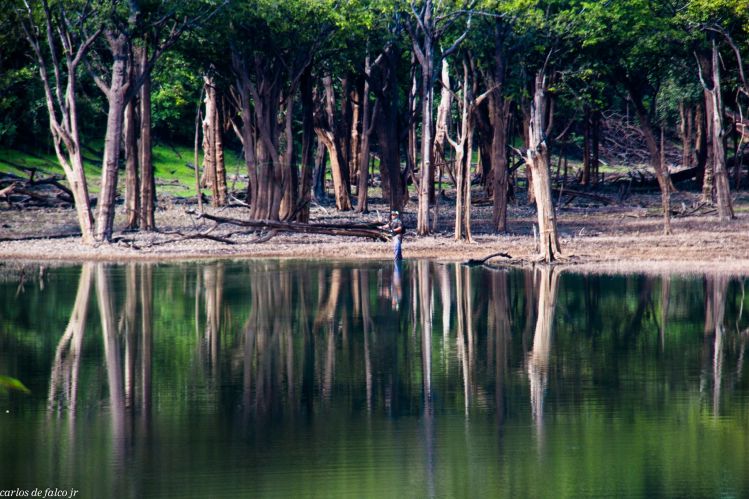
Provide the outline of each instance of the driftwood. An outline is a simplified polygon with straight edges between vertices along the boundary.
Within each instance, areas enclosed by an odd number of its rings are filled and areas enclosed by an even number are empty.
[[[607,197],[600,195],[581,191],[562,188],[553,188],[552,191],[560,196],[566,195],[571,197],[566,204],[576,197],[582,197],[598,201],[606,205],[613,204],[614,202],[613,200]]]
[[[263,230],[283,232],[361,237],[384,241],[391,239],[389,231],[382,228],[380,224],[375,223],[363,224],[327,224],[321,223],[309,224],[294,222],[286,222],[267,220],[243,220],[206,214],[197,214],[192,210],[187,213],[196,214],[198,219],[209,220],[221,224],[227,224],[245,227],[255,230]]]
[[[483,265],[489,260],[496,257],[501,257],[509,259],[512,259],[512,256],[506,253],[502,252],[497,252],[480,259],[471,259],[464,262],[463,261],[463,265],[470,266],[478,266]]]
[[[5,173],[0,176],[0,199],[11,205],[16,205],[20,207],[31,206],[54,207],[73,204],[73,198],[71,190],[61,183],[62,178],[54,176],[41,179],[35,179],[36,169],[29,168],[30,175],[28,179],[13,174]]]

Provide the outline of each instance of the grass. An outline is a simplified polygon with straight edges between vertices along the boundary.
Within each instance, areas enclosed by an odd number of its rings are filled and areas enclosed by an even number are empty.
[[[158,143],[153,148],[153,161],[158,193],[181,197],[194,196],[195,188],[195,172],[188,164],[193,164],[193,149],[189,147],[173,146]],[[27,178],[32,170],[36,170],[36,179],[54,175],[64,178],[64,173],[54,153],[28,152],[14,149],[0,148],[0,173],[7,173]],[[92,194],[98,193],[100,185],[101,163],[101,147],[95,145],[84,150],[84,166],[89,183],[89,189]],[[243,159],[231,151],[225,150],[225,161],[228,187],[238,189],[243,189],[246,185],[246,181],[234,177],[245,173]],[[121,168],[119,183],[120,191],[124,190],[124,168]]]

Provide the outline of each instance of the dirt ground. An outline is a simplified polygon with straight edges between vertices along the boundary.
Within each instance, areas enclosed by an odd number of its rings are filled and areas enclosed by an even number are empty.
[[[606,272],[691,272],[717,271],[749,275],[749,195],[740,195],[733,201],[737,219],[721,225],[713,212],[688,213],[699,197],[696,193],[680,192],[673,195],[672,207],[685,215],[672,218],[673,236],[663,236],[658,194],[635,195],[620,203],[604,206],[594,200],[576,199],[565,204],[565,198],[558,209],[558,225],[563,256],[558,264],[581,271]],[[14,260],[79,261],[187,260],[225,258],[234,259],[269,257],[315,259],[389,259],[391,254],[390,244],[358,238],[299,234],[279,234],[265,242],[255,243],[258,233],[237,233],[240,227],[218,226],[210,234],[231,237],[237,244],[230,245],[205,239],[185,239],[180,235],[206,230],[214,223],[197,220],[186,211],[194,206],[175,203],[173,199],[161,199],[156,216],[159,233],[116,233],[115,243],[90,247],[82,245],[77,237],[49,237],[77,232],[74,210],[70,209],[17,210],[0,206],[0,261]],[[490,230],[491,206],[474,206],[473,215],[473,243],[454,242],[452,231],[454,210],[448,201],[442,203],[437,234],[429,237],[415,237],[415,199],[404,209],[403,218],[407,230],[404,245],[404,258],[429,258],[445,261],[458,261],[481,257],[500,251],[511,255],[512,259],[495,258],[493,264],[531,266],[537,257],[532,225],[535,221],[535,210],[522,201],[509,207],[509,234],[495,235]],[[337,212],[334,207],[315,205],[312,210],[312,222],[377,221],[386,218],[387,206],[375,202],[366,216]],[[219,210],[207,208],[207,212],[233,218],[247,218],[247,208],[233,207]],[[124,214],[119,206],[115,228],[123,227]]]

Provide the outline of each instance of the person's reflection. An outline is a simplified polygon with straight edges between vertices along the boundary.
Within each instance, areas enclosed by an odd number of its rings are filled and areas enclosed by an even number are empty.
[[[545,393],[548,383],[548,368],[552,338],[554,313],[556,304],[558,275],[553,269],[545,268],[539,268],[537,276],[539,281],[538,310],[532,349],[528,356],[527,366],[529,379],[532,416],[537,433],[539,448],[543,442],[543,413]]]
[[[397,311],[400,307],[400,303],[402,299],[402,289],[401,266],[401,260],[395,260],[393,268],[393,272],[391,284],[391,290],[390,294],[391,298],[391,305],[392,309]]]

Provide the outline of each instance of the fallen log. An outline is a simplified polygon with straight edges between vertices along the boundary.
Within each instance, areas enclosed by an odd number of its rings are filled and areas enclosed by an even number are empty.
[[[598,201],[606,205],[613,204],[614,202],[613,200],[607,197],[600,195],[576,190],[561,188],[552,188],[553,191],[561,196],[566,195],[572,196],[570,200],[575,197],[583,197]]]
[[[384,241],[391,240],[390,232],[377,223],[361,224],[331,224],[321,223],[309,224],[294,222],[285,222],[269,220],[243,220],[206,214],[198,214],[190,209],[187,213],[197,215],[198,219],[209,220],[221,224],[229,224],[259,230],[271,230],[283,232],[361,237]]]

